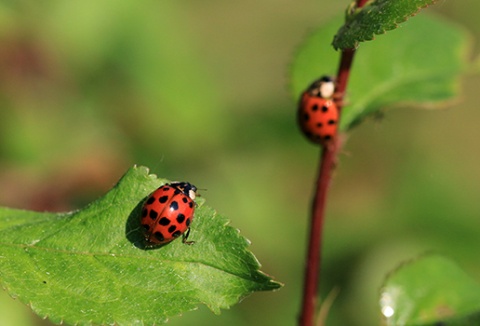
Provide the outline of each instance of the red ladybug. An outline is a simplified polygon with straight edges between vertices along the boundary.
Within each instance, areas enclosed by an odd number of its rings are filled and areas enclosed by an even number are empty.
[[[312,142],[322,144],[323,146],[328,145],[336,134],[338,121],[338,108],[332,99],[335,87],[334,80],[330,77],[325,76],[316,81],[302,94],[299,105],[297,119],[302,131]]]
[[[175,182],[163,185],[153,192],[146,200],[143,206],[141,216],[141,224],[144,230],[144,234],[147,247],[154,247],[168,243],[182,235],[183,235],[183,242],[189,244],[194,243],[186,241],[188,237],[190,229],[190,225],[194,216],[196,190],[198,189],[193,185],[187,182]]]

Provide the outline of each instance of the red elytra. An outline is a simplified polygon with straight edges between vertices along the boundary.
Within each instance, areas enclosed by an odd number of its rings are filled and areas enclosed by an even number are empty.
[[[147,247],[154,247],[168,243],[182,235],[183,235],[183,242],[189,244],[194,243],[186,241],[188,237],[190,225],[194,216],[194,211],[196,205],[194,201],[197,188],[193,185],[187,182],[173,182],[175,183],[166,184],[160,187],[151,194],[146,200],[143,206],[141,216],[141,224],[144,230],[145,241]]]
[[[303,93],[299,104],[297,118],[302,131],[308,139],[315,143],[325,145],[329,144],[337,132],[338,114],[338,108],[332,99],[334,90],[334,81],[329,77],[323,77],[316,81]]]

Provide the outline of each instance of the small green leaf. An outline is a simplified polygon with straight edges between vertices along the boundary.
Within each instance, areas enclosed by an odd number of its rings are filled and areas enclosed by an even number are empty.
[[[381,311],[387,325],[480,325],[480,286],[454,263],[448,259],[438,255],[427,255],[405,264],[400,267],[388,276],[382,288],[380,301]]]
[[[432,108],[441,107],[456,97],[460,88],[460,74],[464,72],[470,63],[468,61],[471,42],[471,35],[461,28],[439,17],[428,15],[420,15],[404,24],[403,28],[393,31],[386,36],[364,45],[356,53],[345,98],[345,106],[342,111],[340,130],[346,131],[369,115],[389,107],[405,104]],[[336,68],[340,55],[328,48],[328,40],[332,32],[340,22],[340,17],[329,24],[320,28],[304,45],[296,57],[292,67],[292,88],[297,99],[301,93],[314,79],[324,74],[332,74],[332,68]]]
[[[374,0],[369,2],[359,10],[352,6],[347,9],[347,17],[346,22],[339,30],[334,38],[333,45],[335,49],[357,48],[360,41],[361,42],[374,39],[374,35],[384,34],[386,31],[396,29],[399,23],[406,21],[409,17],[415,15],[419,10],[436,2],[436,0],[405,0],[401,1],[395,0]]]
[[[64,321],[70,324],[87,325],[93,324],[148,325],[163,323],[171,317],[196,308],[201,302],[217,314],[222,310],[228,308],[252,292],[278,289],[281,285],[258,270],[260,266],[256,258],[247,248],[250,243],[228,224],[228,220],[205,205],[203,199],[199,199],[189,238],[196,243],[188,246],[178,240],[155,250],[143,250],[139,218],[142,203],[148,194],[167,181],[148,174],[148,169],[141,167],[131,168],[114,188],[104,196],[81,210],[63,214],[43,213],[0,208],[0,282],[12,296],[31,306],[36,313],[57,323]]]

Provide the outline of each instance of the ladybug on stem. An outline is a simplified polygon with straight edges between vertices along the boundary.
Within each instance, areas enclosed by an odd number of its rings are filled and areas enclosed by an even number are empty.
[[[337,131],[338,115],[338,109],[333,99],[335,88],[335,84],[332,78],[327,75],[313,82],[306,91],[302,94],[298,109],[297,119],[302,131],[312,142],[321,144],[324,146],[329,145]]]
[[[193,185],[187,182],[174,182],[164,185],[155,190],[146,200],[142,209],[140,222],[144,230],[145,241],[147,247],[154,247],[166,244],[183,235],[183,243],[192,244],[194,241],[187,241],[190,230],[190,225],[194,216],[194,212],[196,204],[195,199],[197,188]]]

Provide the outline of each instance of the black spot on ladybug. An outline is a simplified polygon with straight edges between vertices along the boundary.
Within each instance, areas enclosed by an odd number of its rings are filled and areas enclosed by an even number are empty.
[[[159,221],[158,223],[163,226],[169,225],[170,223],[170,219],[169,219],[166,217],[162,217]]]
[[[150,196],[152,197],[149,197],[146,203],[146,204],[150,205],[151,204],[155,201],[155,197],[154,196]]]
[[[166,203],[168,200],[168,196],[163,196],[159,198],[159,202],[162,203]]]
[[[177,226],[173,225],[169,227],[168,230],[169,233],[173,233],[176,229],[176,227]]]
[[[182,199],[183,203],[187,203],[188,201],[187,197],[184,196]]]
[[[191,218],[188,218],[186,221],[186,226],[188,227],[189,226],[191,222]]]
[[[329,120],[328,123],[329,125],[333,125],[337,122],[334,120]]]
[[[311,108],[312,111],[317,111],[318,109],[318,105],[316,104],[314,104]]]
[[[333,137],[330,135],[326,135],[322,138],[325,140],[329,140]]]
[[[306,112],[303,116],[303,120],[305,121],[309,121],[310,118],[308,114]]]
[[[176,231],[172,234],[173,238],[174,236],[175,238],[180,236],[181,234],[181,232],[180,231]]]
[[[317,123],[317,125],[316,126],[320,128],[321,127],[324,125],[321,123]]]
[[[162,233],[157,231],[157,233],[156,231],[153,235],[157,240],[161,242],[165,240],[165,238]]]
[[[177,202],[176,201],[172,201],[172,203],[170,205],[170,210],[174,211],[178,210],[179,206]]]
[[[142,212],[142,217],[146,217],[148,214],[148,209],[143,209]]]
[[[151,211],[150,209],[149,217],[154,220],[158,217],[158,215],[157,211],[156,211],[152,209]]]
[[[170,187],[166,186],[164,186],[163,188],[162,186],[162,190],[165,192],[169,191],[170,189]]]
[[[324,105],[323,107],[322,105],[322,112],[326,112],[330,109],[328,107]]]
[[[193,202],[189,202],[189,207],[192,208],[193,208]]]
[[[185,219],[185,215],[180,213],[177,217],[176,220],[178,223],[183,223]]]

